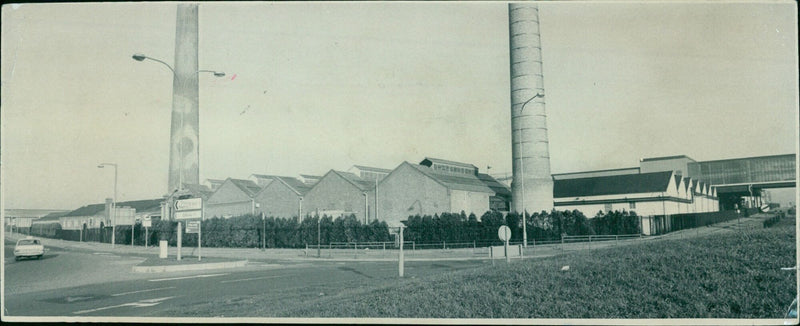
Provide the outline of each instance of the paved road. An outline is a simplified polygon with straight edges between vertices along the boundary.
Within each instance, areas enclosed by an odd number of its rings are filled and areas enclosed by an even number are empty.
[[[306,261],[294,262],[257,261],[244,268],[171,273],[139,274],[130,272],[130,267],[144,259],[139,256],[116,255],[52,247],[42,260],[25,260],[17,262],[13,261],[13,250],[6,249],[5,314],[9,316],[58,316],[171,317],[182,307],[201,305],[213,300],[239,300],[244,297],[255,294],[273,296],[277,305],[284,297],[331,295],[354,288],[397,282],[397,264],[392,262],[336,262],[328,261],[310,262]],[[445,262],[406,262],[406,277],[415,277],[427,274],[469,268],[489,264],[489,261],[449,261]]]

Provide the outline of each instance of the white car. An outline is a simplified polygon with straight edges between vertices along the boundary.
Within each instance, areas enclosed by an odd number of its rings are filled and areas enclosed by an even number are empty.
[[[28,238],[18,240],[14,249],[15,260],[18,260],[23,257],[34,257],[38,259],[42,257],[45,250],[41,240],[30,237],[26,237]]]

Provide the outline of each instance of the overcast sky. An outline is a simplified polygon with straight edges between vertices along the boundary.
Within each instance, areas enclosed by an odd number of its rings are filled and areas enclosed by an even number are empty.
[[[253,173],[288,175],[323,174],[330,169],[346,170],[355,164],[393,169],[405,160],[416,164],[427,156],[471,163],[490,173],[511,172],[509,61],[507,4],[502,2],[436,3],[359,2],[355,3],[202,3],[199,8],[199,67],[227,72],[227,77],[200,76],[200,178],[246,178]],[[699,161],[796,152],[798,74],[796,8],[794,2],[722,3],[539,3],[552,173],[638,166],[639,158],[685,154]],[[113,171],[95,167],[102,162],[119,163],[119,201],[158,198],[166,192],[172,83],[171,71],[154,61],[132,61],[131,54],[140,53],[173,63],[176,7],[173,3],[3,5],[2,20],[2,195],[6,208],[76,208],[113,195]]]

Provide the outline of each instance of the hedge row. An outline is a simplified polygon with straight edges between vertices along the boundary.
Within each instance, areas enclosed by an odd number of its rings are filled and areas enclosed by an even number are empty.
[[[319,243],[323,245],[338,242],[379,242],[394,241],[385,222],[374,221],[365,225],[353,215],[334,218],[326,216],[319,217],[309,216],[303,219],[267,217],[263,219],[258,216],[245,215],[231,218],[213,218],[202,221],[202,246],[207,247],[234,247],[301,248]],[[505,215],[500,212],[490,211],[483,214],[480,220],[473,214],[442,213],[431,216],[409,216],[406,222],[405,240],[421,244],[445,242],[453,243],[478,241],[485,242],[499,241],[497,234],[498,227],[505,224],[511,229],[512,241],[522,241],[522,216],[515,213]],[[601,213],[590,221],[579,211],[554,211],[526,215],[527,240],[557,240],[563,235],[634,234],[639,233],[638,218],[634,212],[614,212],[606,214]],[[144,246],[146,237],[149,245],[157,245],[159,240],[167,240],[170,246],[177,246],[177,221],[153,221],[152,227],[146,229],[139,224],[133,226],[133,235],[130,226],[116,226],[114,239],[116,244],[131,244],[131,236],[135,245]],[[58,223],[36,224],[30,229],[32,235],[75,241],[111,242],[111,228],[76,230],[63,230]],[[198,235],[183,233],[182,246],[197,246]]]
[[[504,215],[500,212],[490,211],[483,214],[480,220],[472,213],[468,216],[464,213],[446,213],[421,216],[417,215],[411,216],[404,222],[407,227],[404,234],[404,240],[422,243],[485,241],[498,241],[497,230],[502,225],[509,226],[512,234],[511,241],[523,241],[522,215],[514,213]],[[605,214],[601,212],[594,219],[590,220],[578,210],[568,211],[558,211],[554,210],[548,213],[544,211],[532,214],[526,214],[525,222],[528,241],[539,240],[553,240],[560,239],[562,235],[626,234],[640,234],[639,218],[634,212],[616,211]]]
[[[326,216],[320,217],[306,217],[301,221],[297,218],[282,218],[268,217],[263,219],[258,216],[247,215],[229,218],[213,218],[202,221],[201,227],[202,237],[202,245],[206,247],[261,247],[263,242],[267,248],[300,248],[318,243],[318,235],[322,245],[334,242],[375,242],[392,241],[386,223],[374,221],[368,224],[363,224],[353,215],[335,218]],[[111,242],[111,228],[76,230],[63,230],[58,222],[47,224],[35,224],[30,229],[31,235],[74,241]],[[140,224],[135,225],[133,231],[133,244],[144,246],[146,237],[149,245],[157,245],[159,240],[167,240],[170,246],[177,246],[177,221],[158,220],[153,222],[152,227],[146,229]],[[131,244],[131,226],[122,225],[114,228],[115,234],[114,239],[116,244]],[[198,235],[183,233],[181,243],[185,246],[197,246]],[[185,233],[185,223],[181,223]]]

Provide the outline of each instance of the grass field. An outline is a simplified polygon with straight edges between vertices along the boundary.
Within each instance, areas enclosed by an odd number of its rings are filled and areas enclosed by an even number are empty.
[[[240,310],[221,301],[213,305],[230,315],[270,317],[369,317],[410,318],[782,318],[795,293],[795,277],[792,271],[780,271],[781,267],[795,266],[795,244],[794,219],[790,217],[772,228],[727,232],[701,238],[645,241],[638,245],[573,252],[554,257],[516,261],[508,265],[501,261],[495,266],[487,265],[473,269],[407,279],[389,279],[380,284],[344,290],[329,296],[296,296],[289,293],[277,303],[274,298],[254,296],[246,298],[247,306]],[[561,267],[569,265],[569,269],[563,272]]]

